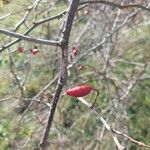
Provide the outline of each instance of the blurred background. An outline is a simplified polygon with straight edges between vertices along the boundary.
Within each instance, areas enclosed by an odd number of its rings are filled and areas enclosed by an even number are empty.
[[[95,115],[85,106],[76,99],[63,94],[65,90],[82,84],[88,84],[94,87],[100,92],[95,105],[97,111],[102,112],[103,116],[110,126],[130,136],[136,140],[147,144],[150,143],[150,51],[150,11],[140,7],[133,7],[132,4],[136,4],[149,8],[149,0],[124,0],[122,1],[116,0],[99,3],[88,4],[81,0],[73,24],[69,42],[68,79],[60,98],[55,115],[52,128],[49,137],[49,149],[54,150],[113,150],[117,149],[111,137],[103,125]],[[0,33],[0,150],[33,150],[39,142],[44,132],[47,121],[49,106],[56,87],[61,61],[61,50],[59,47],[33,43],[28,41],[20,40],[15,42],[16,38],[10,37]],[[28,35],[34,38],[52,40],[60,40],[68,8],[69,2],[65,0],[35,0],[37,1],[29,0],[0,0],[0,28],[10,31]],[[127,150],[146,150],[121,136],[117,136],[122,145],[126,146]],[[95,93],[92,92],[84,98],[89,102],[94,101]],[[73,46],[76,50],[76,53],[72,52]],[[49,19],[56,15],[56,19]],[[120,9],[119,6],[128,6]]]

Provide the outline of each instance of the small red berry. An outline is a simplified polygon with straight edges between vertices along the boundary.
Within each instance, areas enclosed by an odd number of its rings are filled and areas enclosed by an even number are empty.
[[[83,97],[87,95],[92,91],[90,90],[93,90],[97,92],[97,94],[92,105],[91,104],[91,109],[93,107],[99,94],[99,91],[91,86],[89,85],[83,85],[79,86],[66,90],[66,94],[73,97]]]
[[[92,87],[88,85],[81,85],[83,86],[79,86],[66,90],[66,94],[70,96],[77,97],[82,97],[88,95],[91,91],[92,89],[93,91],[93,87]]]
[[[18,47],[17,51],[21,53],[25,52],[23,51],[25,50],[21,47]]]

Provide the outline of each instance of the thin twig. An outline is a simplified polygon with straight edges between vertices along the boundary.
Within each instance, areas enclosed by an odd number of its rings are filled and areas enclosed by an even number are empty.
[[[0,28],[0,33],[5,34],[12,37],[19,38],[21,40],[23,40],[36,43],[40,44],[44,44],[56,46],[61,42],[59,41],[55,41],[51,40],[41,39],[34,38],[24,35],[10,31]]]
[[[20,90],[21,96],[21,98],[24,98],[25,96],[24,91],[24,87],[22,86],[20,81],[18,77],[16,72],[15,71],[15,64],[14,64],[12,56],[10,52],[10,49],[8,49],[9,57],[10,63],[9,67],[10,65],[10,70],[16,81]],[[20,98],[20,100],[21,100],[21,99]]]
[[[124,99],[130,94],[132,90],[135,86],[139,80],[139,79],[145,72],[146,66],[147,68],[148,63],[144,63],[146,64],[142,67],[144,68],[141,68],[141,70],[131,81],[130,83],[129,81],[129,84],[127,88],[124,93],[120,96],[119,100],[123,100]]]
[[[8,100],[13,100],[14,96],[10,96],[12,97],[4,98],[5,99],[0,99],[0,103],[3,102],[10,101]]]
[[[27,11],[24,16],[16,25],[14,31],[17,31],[21,25],[25,22],[30,13],[33,8],[37,7],[37,6],[40,2],[42,0],[36,0],[32,6],[28,7]]]
[[[69,65],[68,67],[71,67],[82,59],[95,50],[101,48],[101,47],[107,40],[109,38],[114,34],[123,28],[128,22],[132,17],[140,11],[142,11],[140,9],[132,13],[127,17],[126,17],[122,23],[122,24],[119,25],[116,29],[111,32],[107,34],[106,35],[101,41],[101,42],[91,48],[82,54],[80,57],[70,64]]]
[[[80,3],[80,5],[85,4],[101,4],[99,3],[112,6],[117,7],[121,9],[130,8],[138,8],[148,11],[150,11],[150,8],[147,7],[139,4],[134,4],[122,5],[117,3],[104,0],[98,0],[100,1],[94,0],[92,1],[85,1]]]
[[[54,17],[50,17],[43,19],[42,19],[33,23],[33,25],[28,28],[30,29],[26,30],[23,34],[20,35],[24,36],[27,35],[34,30],[34,28],[38,27],[40,25],[44,24],[44,23],[52,21],[58,19],[58,20],[64,16],[68,11],[68,9],[67,9],[63,11],[57,15],[53,16]],[[0,48],[0,53],[4,51],[6,49],[22,40],[24,40],[22,38],[24,37],[20,38],[19,38],[5,45]],[[84,5],[77,9],[77,11],[79,11],[86,7],[87,6],[89,5],[87,4]],[[54,45],[54,46],[58,44],[59,44],[59,42],[56,44],[51,44]],[[45,43],[46,44],[44,41],[43,45]],[[29,38],[31,38],[30,36]],[[41,42],[43,42],[42,40]]]
[[[101,115],[97,112],[95,107],[91,107],[91,104],[86,101],[82,98],[80,97],[81,98],[76,98],[85,105],[93,112],[97,115],[107,130],[108,130],[114,141],[119,150],[124,150],[124,146],[121,145],[117,138],[117,136],[116,138],[113,132],[112,133],[112,128],[110,126],[105,120],[102,116],[103,115]]]
[[[142,147],[149,148],[150,148],[150,145],[144,143],[140,141],[138,141],[136,140],[124,133],[114,129],[112,129],[112,132],[118,135],[120,135],[124,137],[125,138],[126,138],[133,143],[138,145]]]

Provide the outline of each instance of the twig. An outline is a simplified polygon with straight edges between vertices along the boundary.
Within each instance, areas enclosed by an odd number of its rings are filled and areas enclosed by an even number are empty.
[[[144,63],[146,64],[142,67],[144,68],[141,68],[141,71],[132,79],[127,88],[125,92],[120,96],[119,100],[123,100],[124,99],[130,94],[132,90],[135,86],[137,83],[139,79],[145,72],[146,66],[147,68],[148,63]]]
[[[8,49],[9,57],[10,63],[9,67],[10,65],[10,70],[12,74],[14,77],[14,78],[16,81],[20,90],[21,96],[21,98],[26,97],[25,96],[24,92],[24,88],[21,84],[21,82],[20,82],[16,72],[15,71],[15,64],[14,64],[12,56],[10,52],[10,49]],[[21,100],[23,99],[19,99]]]
[[[123,147],[115,136],[113,132],[112,133],[112,129],[102,116],[96,111],[95,107],[91,107],[91,104],[86,101],[82,98],[80,97],[81,98],[76,98],[85,105],[93,112],[97,115],[107,130],[108,130],[114,141],[119,150],[124,150],[124,147]]]
[[[126,17],[122,23],[122,24],[119,25],[116,29],[111,32],[107,34],[106,35],[101,41],[101,42],[91,48],[85,52],[77,59],[73,62],[72,63],[71,65],[70,63],[68,67],[70,68],[71,67],[82,59],[95,50],[99,48],[101,48],[101,47],[107,40],[109,38],[114,34],[123,28],[132,17],[140,11],[142,11],[140,9],[132,13],[127,17]]]
[[[5,34],[12,37],[19,38],[21,40],[23,40],[36,43],[40,44],[44,44],[56,46],[61,42],[57,41],[49,40],[41,39],[33,38],[28,36],[17,33],[10,31],[0,28],[0,33]]]
[[[36,22],[31,26],[29,26],[31,27],[22,34],[24,35],[28,35],[31,31],[32,33],[33,29],[42,24],[53,20],[61,18],[63,15],[67,13],[67,11],[64,11],[59,14],[55,16],[44,19],[41,20]],[[22,40],[23,39],[17,39],[9,43],[4,46],[1,47],[3,48],[0,48],[0,52],[2,52],[6,49],[13,45]]]
[[[132,138],[126,134],[117,130],[113,129],[112,128],[112,132],[118,135],[124,136],[123,137],[128,139],[130,141],[142,147],[149,148],[150,148],[150,145],[148,145],[140,141],[138,141]]]
[[[83,58],[88,55],[88,54],[104,44],[106,42],[107,38],[109,38],[110,37],[123,27],[132,16],[137,13],[137,11],[131,14],[131,15],[127,17],[123,23],[112,32],[109,34],[105,36],[107,37],[104,37],[102,41],[97,45],[93,47],[88,50],[86,51],[88,52],[83,53],[80,57],[70,64],[68,65],[67,69],[70,69],[72,67]],[[40,91],[39,92],[35,97],[37,97],[43,93],[43,92],[47,90],[52,83],[56,81],[59,76],[60,75],[56,75],[54,79],[51,81]]]
[[[33,8],[37,7],[37,6],[40,2],[42,0],[36,0],[32,6],[28,7],[27,11],[24,16],[16,25],[14,31],[17,31],[21,25],[25,22],[30,13]]]
[[[36,98],[44,93],[58,78],[60,76],[57,74],[54,79],[49,82],[45,87],[36,94],[37,95],[33,97]]]
[[[68,11],[68,9],[67,9],[63,11],[57,15],[53,16],[54,17],[50,17],[43,19],[42,19],[36,22],[34,22],[32,26],[29,26],[31,27],[22,34],[20,34],[24,36],[27,35],[35,29],[33,28],[37,28],[36,27],[47,22],[49,22],[53,20],[58,19],[58,20],[65,15]],[[6,49],[22,40],[22,38],[19,38],[5,45],[0,48],[0,53],[4,51]],[[87,4],[84,5],[79,8],[78,7],[78,11],[79,11],[86,7],[87,6],[89,5]],[[42,40],[41,42],[43,42]]]
[[[109,125],[100,114],[96,111],[95,107],[92,107],[91,109],[91,104],[90,104],[82,98],[76,98],[85,105],[93,112],[97,115],[103,124],[104,126],[109,132],[112,137],[118,148],[119,150],[120,148],[124,149],[124,147],[120,145],[119,141],[118,140],[114,135],[113,133],[115,133],[115,134],[123,136],[123,137],[128,139],[130,141],[138,145],[143,147],[150,148],[150,145],[144,143],[140,141],[138,141],[132,138],[126,134],[114,129],[109,126]]]
[[[0,103],[3,102],[5,102],[13,99],[15,97],[13,96],[7,98],[1,99],[0,98]]]
[[[99,3],[112,6],[117,7],[121,9],[130,8],[134,8],[132,7],[136,8],[140,8],[147,11],[150,11],[150,8],[144,6],[139,4],[134,4],[122,5],[117,3],[104,0],[98,0],[100,1],[95,0],[91,1],[85,1],[80,3],[80,5],[85,4],[101,4]]]
[[[4,19],[13,15],[21,13],[28,10],[28,8],[24,9],[23,10],[12,13],[7,14],[1,17],[0,16],[0,21]]]

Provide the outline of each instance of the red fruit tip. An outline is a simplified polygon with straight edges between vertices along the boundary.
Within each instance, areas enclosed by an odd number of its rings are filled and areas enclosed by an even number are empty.
[[[34,55],[38,53],[40,51],[37,49],[30,49],[31,53]]]
[[[77,97],[81,97],[85,96],[89,94],[93,88],[94,87],[92,87],[88,85],[82,85],[80,86],[79,86],[66,90],[66,94],[70,96]]]

